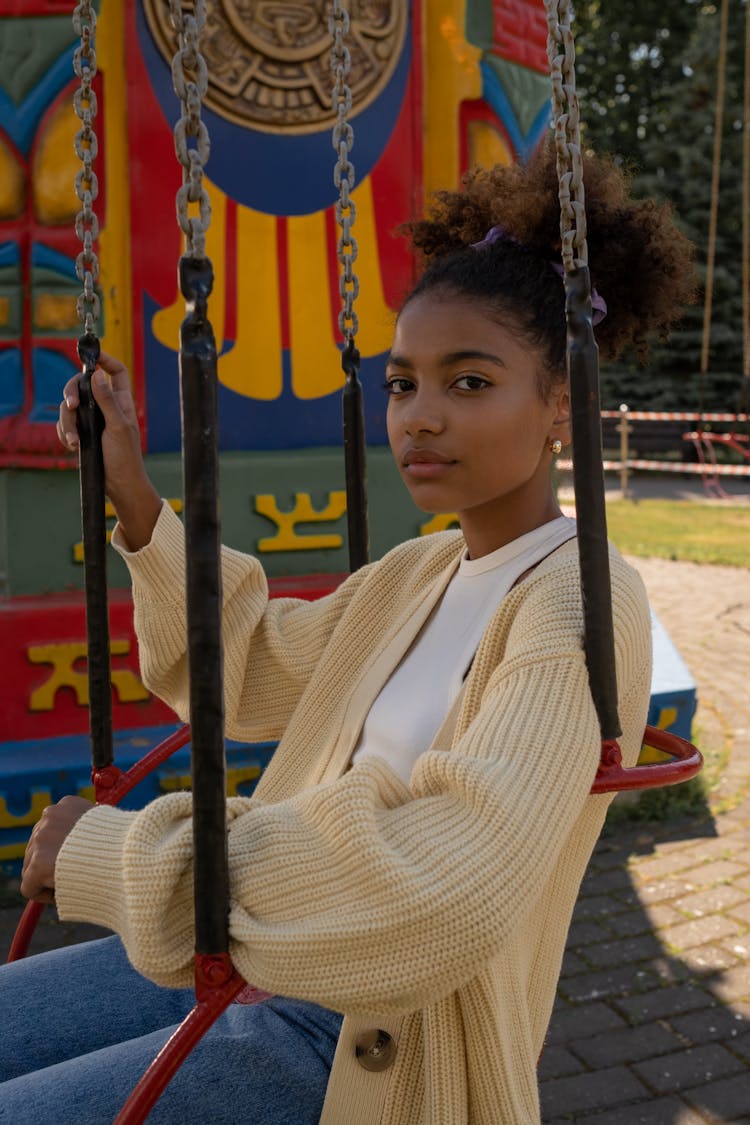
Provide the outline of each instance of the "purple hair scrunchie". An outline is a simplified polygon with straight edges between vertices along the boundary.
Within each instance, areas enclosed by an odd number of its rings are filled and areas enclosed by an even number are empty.
[[[518,246],[524,246],[521,242],[509,233],[500,225],[493,225],[481,241],[470,244],[472,249],[481,249],[489,246],[499,241],[508,242]],[[591,291],[592,321],[593,326],[597,326],[606,317],[608,309],[605,299],[593,287]],[[564,280],[564,270],[561,262],[549,261],[549,264],[559,277]]]

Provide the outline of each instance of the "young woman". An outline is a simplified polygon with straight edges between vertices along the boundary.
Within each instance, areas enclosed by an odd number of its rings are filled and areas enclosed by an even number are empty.
[[[406,487],[425,512],[457,511],[462,529],[404,543],[316,603],[269,599],[260,562],[227,549],[223,554],[226,726],[233,739],[282,739],[254,797],[229,801],[232,958],[246,980],[282,999],[229,1010],[181,1070],[148,1120],[401,1125],[525,1125],[540,1120],[536,1073],[576,894],[609,801],[589,794],[601,746],[584,663],[575,522],[561,515],[550,478],[554,455],[570,440],[554,150],[550,144],[527,166],[474,172],[461,192],[440,194],[431,217],[409,228],[428,268],[400,311],[386,373],[389,440]],[[29,847],[22,888],[30,898],[55,899],[61,916],[108,925],[120,935],[134,973],[115,938],[10,966],[0,976],[0,985],[19,1016],[18,1038],[3,1035],[0,1120],[110,1121],[156,1048],[191,1002],[192,965],[190,795],[175,793],[134,814],[69,798],[45,812]],[[120,519],[112,541],[131,567],[143,680],[185,718],[187,695],[182,525],[145,478],[126,370],[105,356],[94,393],[104,412],[107,490]],[[692,289],[690,249],[665,207],[630,200],[620,173],[593,157],[586,168],[589,242],[598,313],[600,350],[608,357],[670,326]],[[628,765],[637,758],[650,689],[650,621],[639,576],[612,550],[611,562],[623,754]],[[58,427],[64,445],[75,448],[76,381],[67,384]]]

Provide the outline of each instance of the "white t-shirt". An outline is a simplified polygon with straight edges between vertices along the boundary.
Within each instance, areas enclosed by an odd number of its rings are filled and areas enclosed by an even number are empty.
[[[353,764],[367,754],[380,756],[407,784],[416,760],[431,744],[459,691],[483,634],[500,603],[522,574],[576,534],[575,520],[561,516],[539,527],[480,559],[462,559],[442,598],[395,671],[384,686],[370,709],[352,759]]]

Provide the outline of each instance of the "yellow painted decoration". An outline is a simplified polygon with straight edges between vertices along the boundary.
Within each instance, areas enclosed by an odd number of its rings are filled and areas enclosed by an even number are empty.
[[[306,216],[288,218],[288,264],[292,370],[292,390],[302,400],[321,397],[339,391],[344,383],[340,352],[334,336],[333,326],[338,317],[339,303],[331,310],[331,291],[328,281],[326,222],[324,211]],[[384,299],[371,180],[369,176],[352,195],[356,210],[355,236],[358,244],[358,255],[354,268],[360,283],[360,293],[356,305],[360,327],[357,337],[357,345],[363,358],[379,354],[389,349],[393,326],[393,314]]]
[[[84,560],[83,547],[82,541],[79,541],[73,545],[73,557],[75,562],[82,564]],[[171,498],[166,501],[174,512],[179,513],[182,511],[183,503],[181,499]],[[105,504],[105,516],[109,518],[116,518],[116,512],[113,505],[108,500]],[[112,535],[112,530],[107,530],[106,535],[106,542],[110,543]]]
[[[232,348],[220,356],[218,363],[218,375],[220,383],[237,393],[262,401],[274,400],[282,394],[282,341],[276,232],[277,218],[238,205],[236,258],[238,266],[236,287],[237,295],[237,337]]]
[[[185,774],[183,775],[173,775],[166,777],[158,777],[159,788],[164,792],[185,791],[190,790],[191,786],[191,774]]]
[[[237,205],[237,337],[232,346],[218,358],[219,382],[237,393],[262,401],[274,400],[282,394],[282,346],[276,218]],[[332,310],[329,284],[325,212],[287,218],[287,243],[292,389],[302,401],[322,397],[340,390],[345,382],[333,327],[339,308]],[[371,181],[369,177],[353,195],[357,210],[358,257],[356,269],[362,287],[357,309],[362,326],[356,342],[364,357],[383,353],[390,344],[393,315],[384,298]],[[226,197],[215,185],[209,184],[212,206],[212,223],[208,233],[207,251],[214,264],[215,276],[222,279],[226,272]],[[156,313],[151,326],[157,341],[174,352],[178,349],[179,328],[184,316],[184,302],[179,294],[171,305]],[[223,351],[225,317],[222,290],[217,287],[211,307],[211,318],[219,352]]]
[[[484,167],[492,167],[497,164],[507,165],[512,163],[512,155],[500,132],[488,121],[477,120],[469,123],[468,130],[468,149],[470,166],[477,165]]]
[[[638,761],[638,765],[659,763],[671,760],[669,755],[664,753],[653,747],[644,744],[639,755]],[[668,729],[676,720],[678,716],[678,712],[676,708],[672,707],[666,707],[661,710],[656,723],[657,729],[664,730]]]
[[[93,802],[96,800],[95,789],[93,785],[86,785],[78,789],[77,795]]]
[[[0,296],[0,327],[9,323],[10,311],[10,299],[4,296]]]
[[[358,245],[358,254],[355,269],[360,281],[360,293],[356,303],[359,320],[359,330],[357,336],[357,345],[363,357],[370,357],[390,350],[395,322],[395,313],[387,304],[384,295],[382,281],[382,269],[378,251],[378,236],[372,185],[372,180],[369,176],[352,194],[356,207],[356,222],[353,229]],[[389,230],[387,237],[393,237]]]
[[[341,366],[341,357],[333,336],[327,263],[325,213],[321,211],[309,215],[288,217],[287,230],[290,326],[292,361],[292,389],[299,399],[312,399],[333,393],[343,386],[344,378]]]
[[[26,842],[20,842],[13,844],[0,846],[0,861],[6,861],[23,858],[26,850]]]
[[[37,140],[32,169],[32,187],[36,217],[42,224],[54,226],[73,223],[80,204],[74,189],[75,175],[82,168],[73,146],[73,138],[80,125],[74,111],[70,94],[51,113]]]
[[[56,692],[64,688],[71,689],[75,694],[78,706],[87,706],[89,702],[88,677],[85,672],[74,670],[75,662],[86,658],[87,648],[86,642],[72,642],[28,646],[27,651],[28,660],[34,664],[52,664],[52,671],[47,680],[31,692],[29,700],[29,711],[54,711]],[[150,699],[150,694],[131,668],[112,669],[111,675],[112,685],[121,703],[126,703]],[[112,656],[127,655],[130,651],[130,639],[111,640],[110,649]]]
[[[84,562],[84,557],[83,542],[79,541],[73,545],[73,554],[74,562],[81,564]],[[106,532],[106,542],[108,545],[111,541],[112,533],[112,529],[108,529]]]
[[[70,688],[75,692],[77,705],[82,706],[88,705],[88,682],[85,673],[75,671],[73,666],[76,660],[85,657],[87,649],[85,642],[63,644],[34,645],[27,648],[27,656],[30,662],[36,664],[52,664],[53,671],[46,681],[31,693],[29,701],[29,711],[53,710],[56,691],[61,688]]]
[[[148,700],[150,696],[149,692],[135,673],[129,668],[111,669],[111,678],[112,686],[121,704]],[[128,639],[121,641],[112,641],[110,647],[112,655],[127,655],[130,651],[130,643]]]
[[[426,196],[438,189],[458,187],[460,166],[460,107],[462,102],[481,98],[480,50],[469,43],[464,36],[466,0],[427,0],[425,7],[425,58],[430,60],[425,70],[423,149],[424,187]]]
[[[31,794],[31,799],[29,811],[19,816],[12,815],[8,809],[7,800],[0,795],[0,829],[5,829],[29,826],[35,824],[41,816],[44,809],[52,803],[51,792],[35,790]]]
[[[50,294],[39,294],[34,297],[33,308],[33,326],[36,331],[80,331],[80,323],[76,307],[76,295],[65,296]]]
[[[206,238],[206,253],[213,265],[215,279],[223,280],[226,275],[226,224],[227,196],[205,177],[204,182],[211,204],[211,221]],[[179,330],[185,315],[185,302],[178,290],[173,304],[155,313],[152,322],[153,333],[157,340],[172,351],[179,350]],[[225,297],[223,283],[214,289],[209,301],[209,315],[218,350],[223,346]]]
[[[244,783],[257,780],[262,772],[260,766],[249,766],[247,767],[236,767],[227,769],[226,784],[226,792],[228,797],[241,795],[238,788]],[[181,791],[190,790],[191,786],[191,778],[190,774],[174,776],[159,777],[159,788],[165,792]]]
[[[435,515],[427,522],[420,526],[419,532],[420,536],[426,535],[460,526],[457,515],[450,513],[440,513]]]
[[[133,338],[131,298],[132,289],[130,235],[130,186],[127,117],[127,80],[125,64],[125,3],[121,0],[101,0],[96,47],[98,68],[104,80],[104,98],[99,102],[104,121],[104,170],[107,200],[106,222],[100,227],[99,250],[101,271],[99,285],[104,297],[104,333],[101,344],[103,350],[122,359],[129,371],[133,372]]]
[[[662,708],[656,725],[658,729],[666,730],[676,721],[678,713],[676,708],[672,707]]]
[[[262,538],[258,541],[257,548],[259,552],[325,549],[337,549],[343,545],[343,537],[338,534],[314,534],[298,535],[295,529],[297,524],[303,523],[330,522],[338,520],[346,510],[346,491],[333,491],[328,494],[329,498],[327,505],[321,510],[314,510],[310,495],[306,493],[295,493],[294,506],[290,512],[280,512],[275,496],[271,494],[261,494],[255,497],[255,511],[269,518],[277,525],[278,531],[274,536]]]
[[[259,766],[243,767],[229,768],[227,771],[227,796],[234,796],[243,795],[239,793],[239,787],[244,783],[257,780],[259,778],[262,771]]]
[[[9,220],[17,217],[23,212],[25,199],[25,186],[23,169],[19,164],[14,154],[1,136],[0,139],[0,220]]]

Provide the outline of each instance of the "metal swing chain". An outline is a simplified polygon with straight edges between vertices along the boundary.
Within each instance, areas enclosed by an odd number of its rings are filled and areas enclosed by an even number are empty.
[[[92,84],[97,72],[94,38],[96,26],[96,15],[90,0],[81,0],[73,13],[73,28],[82,41],[73,54],[73,69],[80,82],[73,99],[74,109],[82,124],[74,139],[75,151],[83,166],[76,176],[75,189],[82,206],[75,218],[75,232],[84,246],[76,260],[76,273],[83,286],[83,290],[77,301],[77,312],[85,334],[93,336],[101,311],[100,300],[95,288],[99,275],[99,261],[93,245],[98,236],[99,226],[93,205],[98,195],[98,180],[92,166],[98,152],[98,141],[92,124],[97,113],[97,100]]]
[[[208,194],[203,184],[203,172],[210,155],[210,142],[208,130],[201,118],[202,101],[208,89],[208,68],[200,50],[199,41],[206,17],[205,0],[195,0],[193,14],[184,13],[180,0],[170,0],[170,13],[172,22],[178,37],[178,47],[172,60],[172,75],[174,87],[181,104],[181,115],[174,128],[175,153],[183,168],[183,183],[176,196],[177,221],[185,236],[187,255],[197,258],[205,258],[205,236],[211,220],[211,208]],[[187,206],[198,203],[199,216],[189,216]],[[194,144],[189,147],[188,140],[193,140]]]
[[[571,23],[571,0],[545,0],[548,29],[548,54],[552,86],[552,100],[559,187],[561,243],[561,255],[565,272],[588,265],[586,220],[580,133],[580,115],[575,80],[575,46]]]
[[[618,710],[612,604],[605,507],[599,386],[598,353],[591,320],[591,283],[589,274],[579,110],[575,84],[575,47],[571,24],[571,0],[544,0],[548,26],[548,54],[552,86],[552,105],[559,187],[561,252],[564,270],[567,330],[567,353],[574,455],[574,488],[578,518],[578,540],[584,624],[584,645],[590,688],[600,724],[603,757],[613,764],[620,761],[620,751],[616,741],[621,732]]]
[[[339,192],[339,198],[335,206],[335,215],[341,231],[337,246],[338,259],[341,266],[339,285],[342,307],[338,321],[340,330],[346,341],[353,341],[358,331],[358,318],[353,305],[359,294],[359,280],[353,268],[358,252],[357,242],[351,231],[356,218],[356,207],[350,193],[354,186],[355,170],[349,156],[354,143],[354,132],[348,118],[352,108],[352,92],[347,80],[351,69],[351,55],[345,41],[350,25],[349,15],[341,0],[333,0],[332,12],[329,18],[329,29],[334,41],[330,63],[334,74],[333,107],[338,112],[332,135],[332,145],[338,156],[334,171],[334,183]]]
[[[357,215],[352,193],[356,173],[349,156],[354,144],[354,130],[349,120],[353,99],[348,80],[351,68],[351,56],[346,40],[350,27],[349,14],[343,0],[333,0],[328,27],[333,40],[331,67],[334,79],[332,101],[337,117],[332,133],[332,143],[337,155],[333,179],[339,194],[335,207],[336,220],[342,230],[336,248],[340,265],[339,289],[342,305],[338,320],[339,328],[345,341],[341,362],[345,377],[342,399],[343,434],[346,484],[349,561],[352,572],[369,561],[369,540],[366,486],[366,453],[363,394],[359,377],[360,355],[355,343],[359,325],[354,303],[359,293],[359,280],[353,269],[359,249],[351,230]]]
[[[77,342],[78,355],[83,369],[79,379],[80,405],[77,414],[77,426],[80,442],[80,490],[84,563],[89,709],[93,777],[98,802],[100,797],[96,773],[112,767],[112,744],[109,625],[107,603],[104,473],[101,447],[102,417],[91,391],[91,378],[99,357],[99,341],[94,331],[100,312],[100,302],[95,286],[99,273],[99,264],[93,245],[98,235],[98,222],[92,206],[98,193],[97,177],[92,167],[98,148],[93,122],[97,112],[97,101],[92,84],[97,72],[94,44],[96,17],[90,0],[81,0],[73,12],[72,21],[75,33],[82,40],[73,53],[73,70],[81,82],[73,97],[74,109],[82,125],[74,137],[74,149],[83,166],[75,177],[75,189],[82,206],[75,219],[75,232],[84,245],[76,260],[76,273],[84,287],[75,305],[83,331]],[[9,962],[24,959],[43,908],[41,903],[28,901],[7,957]]]
[[[179,283],[187,311],[180,328],[179,371],[183,448],[183,475],[186,558],[186,600],[191,756],[196,1005],[145,1072],[115,1120],[115,1125],[141,1125],[182,1061],[246,984],[233,967],[228,951],[229,879],[227,853],[226,783],[221,628],[222,597],[220,555],[217,350],[207,306],[213,285],[213,266],[205,251],[205,235],[210,222],[210,204],[203,183],[203,167],[209,156],[209,132],[200,117],[201,100],[208,83],[208,70],[199,49],[199,35],[205,21],[205,0],[195,0],[193,15],[183,14],[179,0],[170,0],[170,13],[179,38],[172,65],[173,82],[181,104],[181,117],[174,130],[176,155],[183,167],[183,183],[177,194],[177,219],[187,243],[179,262]],[[188,217],[188,203],[199,203],[199,217]]]
[[[79,383],[79,408],[77,414],[80,456],[80,490],[84,563],[89,696],[89,717],[93,774],[98,801],[100,797],[100,780],[112,766],[113,752],[109,625],[107,603],[107,585],[104,468],[101,439],[104,426],[103,416],[92,394],[91,379],[99,359],[100,346],[95,327],[101,313],[100,299],[95,287],[99,274],[99,264],[94,245],[99,233],[99,225],[93,206],[98,194],[98,181],[92,166],[99,150],[93,123],[97,110],[97,100],[92,84],[97,72],[95,45],[96,16],[91,0],[81,0],[73,12],[73,28],[81,40],[73,55],[73,69],[81,84],[74,94],[73,105],[82,126],[74,137],[74,148],[83,165],[75,178],[75,191],[82,205],[75,219],[75,230],[84,247],[76,259],[76,272],[84,287],[77,301],[77,312],[84,331],[77,341],[77,351],[82,367]]]

